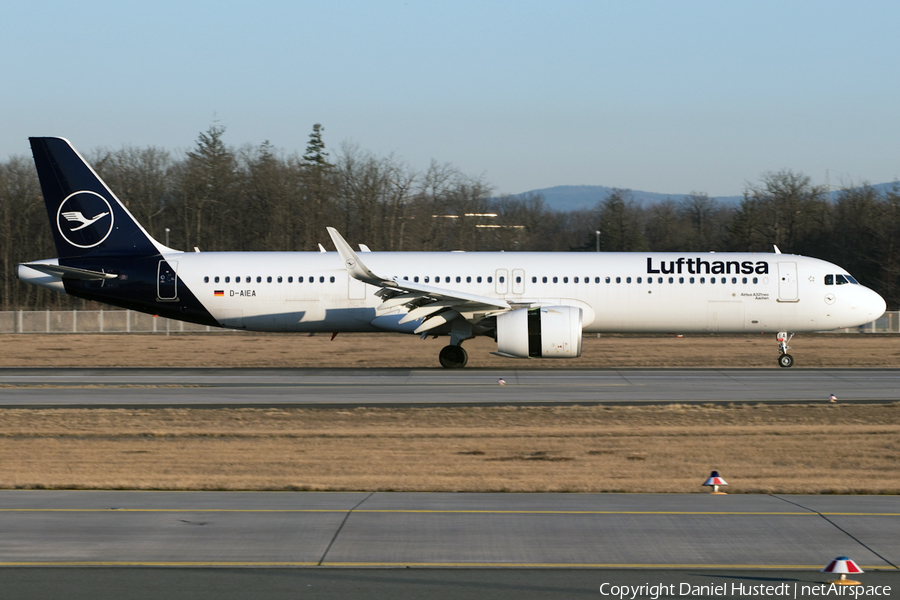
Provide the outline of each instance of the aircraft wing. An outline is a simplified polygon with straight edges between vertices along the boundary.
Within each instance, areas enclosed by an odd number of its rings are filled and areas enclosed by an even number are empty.
[[[460,317],[470,320],[478,320],[489,314],[496,314],[510,310],[510,305],[502,300],[455,290],[424,285],[396,277],[388,279],[377,275],[367,268],[343,237],[333,227],[327,229],[350,276],[371,285],[381,288],[376,294],[385,301],[377,309],[382,310],[403,306],[410,312],[400,320],[400,324],[416,320],[423,320],[422,324],[414,332],[423,333],[438,326]]]

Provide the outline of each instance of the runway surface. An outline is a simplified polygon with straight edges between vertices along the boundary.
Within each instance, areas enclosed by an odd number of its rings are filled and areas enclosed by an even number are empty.
[[[97,567],[504,567],[537,568],[817,570],[836,555],[850,556],[866,570],[896,570],[900,562],[900,496],[838,496],[574,494],[147,492],[67,491],[0,491],[0,567],[92,566]]]
[[[516,599],[633,597],[686,598],[752,597],[813,598],[825,595],[830,576],[818,572],[831,558],[847,554],[867,571],[859,576],[869,596],[894,597],[900,588],[900,497],[529,494],[288,493],[170,492],[0,491],[0,596],[13,598],[134,599],[302,598],[313,599]]]
[[[149,368],[145,369],[0,368],[0,406],[77,405],[186,405],[209,406],[236,405],[387,405],[609,403],[717,402],[790,402],[823,401],[834,393],[841,402],[900,401],[900,369],[638,369],[580,370],[440,370],[204,369]]]
[[[693,569],[689,570],[492,569],[360,569],[102,568],[8,568],[0,570],[0,588],[6,598],[64,598],[68,600],[154,600],[165,599],[216,600],[227,599],[354,600],[419,600],[431,598],[442,600],[553,600],[615,598],[759,598],[768,596],[786,600],[822,598],[828,588],[822,584],[833,577],[816,571],[726,570]],[[893,598],[900,595],[900,577],[898,573],[877,571],[858,576],[868,597]]]

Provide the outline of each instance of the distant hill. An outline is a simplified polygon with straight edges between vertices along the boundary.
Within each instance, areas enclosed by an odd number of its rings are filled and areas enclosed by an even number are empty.
[[[592,209],[614,189],[606,186],[592,185],[570,186],[566,185],[534,190],[517,195],[532,194],[542,194],[547,206],[553,210],[566,212],[577,210]],[[643,207],[659,203],[669,199],[675,202],[680,202],[687,194],[668,194],[642,191],[638,190],[630,190],[635,202]],[[732,196],[712,197],[723,204],[738,206],[744,196]],[[895,183],[883,183],[871,186],[881,191],[887,191],[893,187]],[[837,197],[838,192],[831,192],[832,199]]]

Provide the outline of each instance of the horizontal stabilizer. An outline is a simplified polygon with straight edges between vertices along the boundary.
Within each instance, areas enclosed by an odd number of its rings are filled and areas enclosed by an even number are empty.
[[[24,263],[25,266],[47,274],[75,280],[95,280],[114,279],[119,275],[114,274],[88,270],[65,266],[39,263]]]

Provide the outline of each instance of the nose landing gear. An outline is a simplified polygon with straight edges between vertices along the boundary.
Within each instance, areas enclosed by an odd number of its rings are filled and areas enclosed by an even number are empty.
[[[780,355],[778,361],[779,366],[783,368],[791,368],[794,362],[793,357],[786,351],[790,349],[788,343],[792,338],[794,334],[786,332],[778,332],[776,338],[779,343],[779,351]]]

